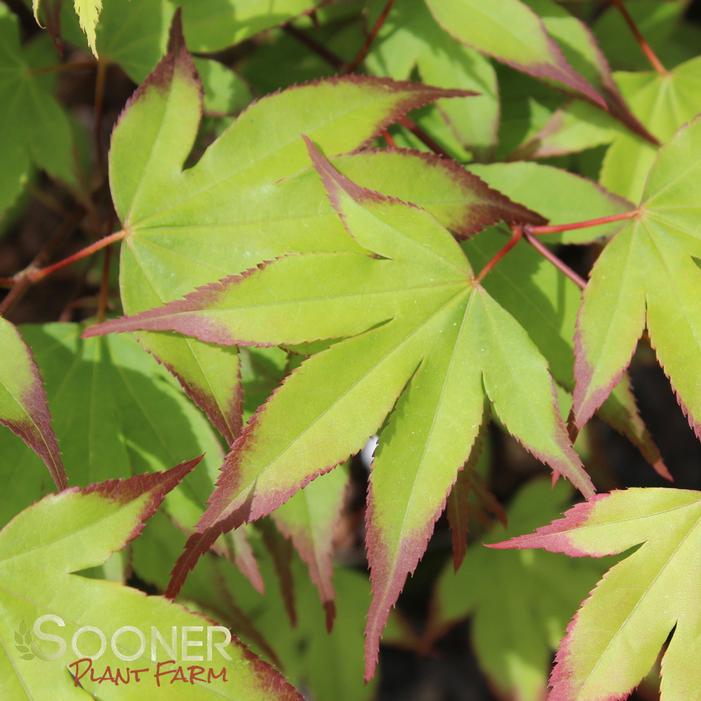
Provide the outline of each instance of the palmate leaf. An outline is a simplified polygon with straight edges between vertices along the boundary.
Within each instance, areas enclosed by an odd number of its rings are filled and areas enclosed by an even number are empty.
[[[610,241],[594,265],[579,314],[576,340],[576,384],[574,396],[574,421],[582,427],[606,398],[628,364],[645,327],[659,359],[696,434],[701,438],[701,387],[699,383],[698,360],[701,349],[701,309],[697,302],[701,293],[701,271],[693,259],[701,254],[701,235],[697,220],[699,213],[699,174],[701,167],[696,156],[701,145],[701,120],[696,120],[679,131],[670,143],[662,148],[648,176],[638,214]]]
[[[697,698],[701,687],[701,673],[696,661],[701,650],[701,493],[694,491],[648,488],[619,491],[598,497],[596,501],[575,506],[563,518],[528,535],[518,537],[495,546],[502,548],[539,548],[576,557],[598,557],[635,550],[605,574],[572,620],[559,650],[550,682],[552,689],[549,698],[555,701],[610,701],[627,698],[652,667],[668,637],[672,634],[662,661],[661,701],[685,701]]]
[[[206,620],[177,605],[158,597],[147,597],[140,591],[80,576],[75,573],[101,564],[140,534],[145,521],[152,516],[165,496],[199,462],[195,460],[165,472],[100,483],[81,490],[67,490],[55,496],[50,496],[23,511],[0,532],[0,576],[3,606],[2,638],[9,643],[22,621],[31,621],[48,614],[59,616],[66,624],[57,631],[68,640],[83,625],[97,626],[109,639],[116,630],[124,626],[135,626],[148,635],[155,626],[164,640],[170,640],[173,627],[194,626],[193,638],[206,646]],[[129,699],[200,699],[300,700],[301,696],[273,670],[235,640],[225,648],[230,660],[221,657],[212,663],[227,667],[228,681],[219,679],[209,684],[158,684],[153,673],[142,676],[140,682],[129,685]],[[78,687],[69,674],[67,665],[72,661],[70,644],[64,658],[48,659],[56,648],[36,650],[43,655],[42,661],[18,657],[11,644],[2,644],[7,654],[3,657],[0,693],[6,699],[29,697],[37,699],[124,699],[122,686],[98,683],[86,675]],[[110,665],[113,669],[123,664],[109,644],[96,666]],[[129,654],[138,652],[139,643],[128,645],[124,637],[122,650]],[[157,661],[170,659],[167,651],[155,646]],[[147,651],[142,662],[148,661],[151,650]]]
[[[470,636],[479,664],[500,696],[521,701],[543,701],[553,654],[565,633],[566,625],[580,602],[605,570],[601,562],[581,562],[546,553],[524,552],[499,552],[476,545],[468,551],[463,567],[454,573],[452,563],[447,563],[436,582],[427,636],[431,643],[460,621],[472,617]],[[526,532],[556,517],[571,500],[571,488],[560,482],[554,489],[544,480],[537,480],[520,489],[508,509],[508,530],[496,525],[487,535],[485,542],[492,543],[516,533]]]
[[[60,489],[68,484],[58,445],[51,423],[51,417],[42,380],[30,350],[25,343],[16,328],[9,322],[0,317],[0,344],[3,349],[3,360],[0,366],[0,423],[6,426],[23,440],[45,464],[56,486]]]
[[[524,330],[476,283],[464,254],[449,232],[425,211],[359,187],[336,171],[308,141],[312,158],[331,200],[352,236],[350,251],[292,255],[204,287],[169,305],[91,328],[87,334],[140,330],[177,331],[210,343],[274,345],[347,338],[301,363],[252,419],[229,453],[208,509],[175,568],[169,591],[173,595],[203,550],[223,531],[269,514],[306,483],[358,451],[392,413],[382,432],[369,492],[367,541],[374,593],[366,634],[367,677],[374,673],[381,630],[407,576],[417,565],[457,474],[469,456],[482,421],[485,394],[506,429],[555,472],[570,478],[587,497],[594,489],[568,439],[557,407],[547,366]],[[483,182],[474,179],[475,191],[484,190]]]
[[[441,97],[465,95],[461,92],[369,78],[338,79],[294,88],[255,103],[209,147],[196,166],[182,170],[195,138],[201,114],[199,83],[176,20],[170,52],[133,96],[113,133],[110,155],[110,182],[116,209],[128,234],[121,253],[120,284],[123,304],[129,314],[157,306],[197,286],[243,270],[260,261],[292,251],[350,249],[350,244],[329,207],[299,196],[308,162],[300,136],[302,130],[313,136],[331,155],[358,148],[407,111]],[[232,442],[242,426],[238,360],[235,350],[211,347],[195,340],[149,335],[141,340],[175,375],[228,441]]]

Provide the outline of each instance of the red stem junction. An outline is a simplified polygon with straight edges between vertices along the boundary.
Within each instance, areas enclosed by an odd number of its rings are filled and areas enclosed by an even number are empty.
[[[512,235],[508,242],[495,254],[491,260],[486,263],[476,278],[476,283],[481,283],[488,273],[512,250],[523,237],[524,233],[523,225],[512,225]]]

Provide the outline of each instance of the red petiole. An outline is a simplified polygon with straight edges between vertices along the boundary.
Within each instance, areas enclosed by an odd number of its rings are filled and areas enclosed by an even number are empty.
[[[661,75],[668,75],[668,71],[657,56],[641,32],[625,5],[624,0],[611,0],[612,4],[618,9],[631,30],[645,55],[654,69]]]
[[[594,227],[635,218],[639,215],[640,211],[637,209],[622,213],[583,221],[558,225],[542,225],[540,226],[524,225],[524,232],[532,236],[538,236],[558,233]]]

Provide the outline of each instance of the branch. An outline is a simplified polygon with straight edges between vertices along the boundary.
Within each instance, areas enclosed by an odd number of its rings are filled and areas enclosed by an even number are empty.
[[[613,5],[618,9],[634,35],[644,53],[654,69],[661,75],[667,75],[669,73],[644,37],[627,9],[623,0],[610,0]]]
[[[582,291],[586,286],[586,281],[573,270],[535,237],[528,233],[524,232],[524,238],[535,250],[577,285]]]
[[[121,230],[103,238],[65,258],[58,262],[43,268],[36,268],[32,266],[18,275],[22,277],[26,276],[32,284],[39,282],[56,272],[94,254],[112,244],[125,238],[126,234],[126,230]]]
[[[355,57],[342,71],[343,74],[350,73],[354,71],[365,59],[373,43],[391,11],[396,0],[387,0],[385,6],[359,52]]]
[[[431,151],[436,154],[448,159],[452,158],[428,133],[411,119],[408,117],[403,117],[398,120],[399,124],[408,130]]]
[[[10,309],[26,292],[28,288],[56,272],[97,252],[126,237],[126,230],[121,230],[103,238],[58,262],[43,268],[37,267],[47,255],[46,251],[42,251],[29,266],[10,278],[0,278],[0,286],[7,286],[6,282],[11,284],[11,289],[0,305],[0,315],[6,315]],[[79,217],[75,217],[60,227],[52,242],[61,240],[75,225]]]
[[[344,61],[339,57],[320,43],[315,40],[302,31],[291,24],[285,24],[282,28],[286,33],[298,41],[320,57],[335,70],[341,70],[344,65]]]

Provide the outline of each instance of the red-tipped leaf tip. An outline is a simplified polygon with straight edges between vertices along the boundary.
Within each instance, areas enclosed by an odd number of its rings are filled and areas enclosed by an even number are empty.
[[[336,614],[336,609],[334,601],[324,601],[323,605],[325,612],[325,623],[327,632],[330,634],[333,630],[334,623]]]
[[[182,7],[177,7],[173,17],[170,29],[168,48],[168,53],[175,54],[182,50],[186,50],[186,45],[183,28],[182,15]]]

